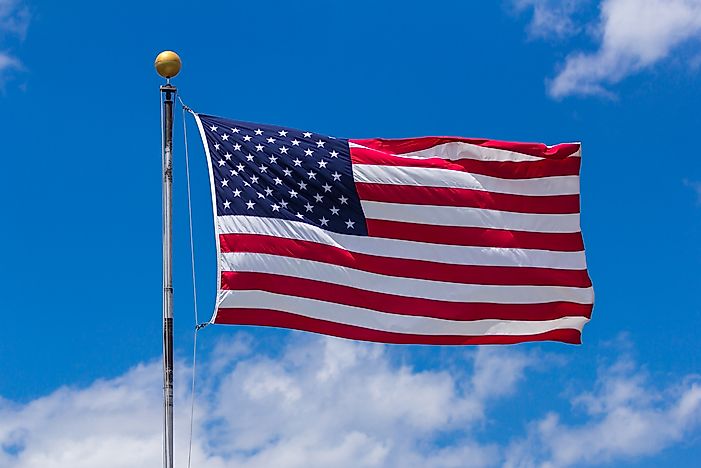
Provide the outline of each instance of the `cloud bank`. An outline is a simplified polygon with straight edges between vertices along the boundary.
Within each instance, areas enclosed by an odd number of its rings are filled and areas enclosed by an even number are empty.
[[[598,17],[591,23],[579,24],[572,18],[577,10],[591,2],[572,0],[557,2],[546,0],[514,0],[516,6],[521,9],[532,8],[533,18],[529,27],[530,34],[543,37],[560,38],[576,33],[583,32],[593,35],[598,47],[593,52],[576,51],[568,55],[554,78],[548,81],[548,92],[554,99],[574,95],[611,95],[609,87],[634,74],[650,68],[667,58],[687,44],[701,39],[701,0],[604,0],[600,2]]]
[[[572,411],[581,413],[582,422],[572,425],[567,414],[549,413],[523,426],[521,436],[488,440],[484,427],[514,426],[514,421],[494,421],[489,412],[498,404],[519,404],[519,390],[525,387],[529,373],[551,361],[513,348],[480,348],[442,370],[418,370],[391,356],[387,347],[317,337],[289,342],[278,355],[266,355],[252,349],[245,334],[220,344],[197,372],[202,377],[196,409],[193,466],[224,467],[441,467],[536,466],[559,467],[610,462],[654,454],[696,432],[701,425],[701,386],[690,377],[658,387],[627,357],[603,367],[593,387],[571,397]],[[154,467],[161,462],[161,397],[160,362],[138,365],[118,378],[97,381],[85,388],[65,388],[23,404],[0,399],[0,467],[18,468]],[[187,370],[180,365],[176,399],[176,467],[186,466],[188,417]]]

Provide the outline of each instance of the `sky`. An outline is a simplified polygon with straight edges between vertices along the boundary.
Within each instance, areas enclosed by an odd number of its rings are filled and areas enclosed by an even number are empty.
[[[548,143],[582,141],[582,227],[597,302],[580,346],[551,343],[474,347],[397,346],[355,342],[295,331],[212,325],[199,332],[191,466],[223,467],[693,467],[701,456],[701,323],[698,270],[701,265],[701,155],[697,144],[701,123],[701,0],[647,0],[353,1],[244,2],[0,0],[0,199],[4,200],[0,247],[0,466],[11,468],[154,467],[161,461],[161,204],[159,84],[152,62],[160,50],[175,49],[183,59],[182,73],[173,81],[185,103],[197,112],[287,126],[348,138],[450,135]],[[176,386],[176,467],[187,467],[194,318],[188,230],[183,119],[178,105],[175,124],[174,247]],[[209,320],[215,293],[215,252],[205,160],[193,120],[188,117],[199,321]]]

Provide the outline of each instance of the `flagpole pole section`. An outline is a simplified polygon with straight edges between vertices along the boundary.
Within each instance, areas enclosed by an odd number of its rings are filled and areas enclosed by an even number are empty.
[[[164,420],[163,461],[164,468],[173,468],[173,295],[172,272],[172,164],[173,107],[174,97],[178,89],[170,83],[170,79],[179,73],[181,66],[180,58],[175,52],[165,51],[158,55],[155,61],[155,66],[159,75],[166,79],[166,84],[160,87],[161,96],[162,130],[162,234],[163,286],[162,314],[163,324],[163,385],[164,397],[163,416]]]

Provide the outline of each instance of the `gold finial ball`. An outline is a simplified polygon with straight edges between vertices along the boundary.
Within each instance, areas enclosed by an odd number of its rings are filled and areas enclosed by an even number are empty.
[[[163,51],[155,58],[155,66],[159,75],[167,79],[174,77],[179,73],[182,63],[178,54],[172,51]]]

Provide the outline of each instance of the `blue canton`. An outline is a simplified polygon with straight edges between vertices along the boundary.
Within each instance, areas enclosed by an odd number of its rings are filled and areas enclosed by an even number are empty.
[[[366,223],[353,178],[349,146],[347,140],[275,126],[228,120],[199,114],[208,147],[216,194],[217,215],[240,215],[266,217],[304,222],[327,230],[345,234],[367,235]]]

